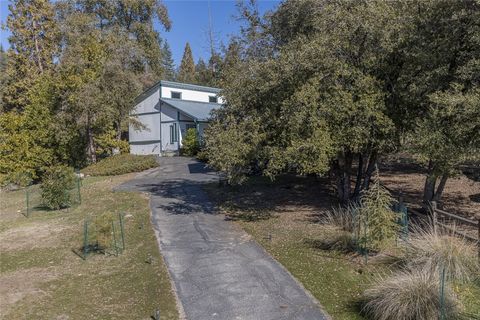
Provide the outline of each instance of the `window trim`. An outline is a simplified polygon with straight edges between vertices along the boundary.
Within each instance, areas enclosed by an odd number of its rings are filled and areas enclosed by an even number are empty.
[[[170,132],[170,144],[174,144],[174,143],[178,142],[178,126],[176,122],[174,123],[173,123],[169,126]]]
[[[182,98],[182,92],[176,91],[170,91],[171,93],[171,99],[177,99],[181,100]],[[177,98],[173,97],[174,94],[178,94],[179,96],[179,98]]]

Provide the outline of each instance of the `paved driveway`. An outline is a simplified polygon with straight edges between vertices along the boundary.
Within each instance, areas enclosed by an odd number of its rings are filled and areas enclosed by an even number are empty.
[[[186,318],[194,320],[211,319],[253,319],[257,320],[300,319],[328,319],[318,304],[289,273],[242,230],[232,222],[225,221],[223,216],[215,213],[214,207],[202,189],[201,184],[218,180],[214,172],[206,170],[203,164],[188,158],[160,158],[160,167],[143,173],[133,180],[122,185],[117,189],[148,191],[151,195],[151,206],[153,223],[164,258],[176,288]]]

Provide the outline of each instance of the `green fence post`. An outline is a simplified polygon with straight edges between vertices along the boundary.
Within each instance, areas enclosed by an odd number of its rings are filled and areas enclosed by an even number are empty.
[[[80,177],[77,177],[77,184],[78,200],[78,204],[81,205],[81,190],[80,185],[81,187],[81,182]]]
[[[124,224],[123,215],[119,212],[120,229],[121,233],[122,247],[122,251],[125,250],[125,245],[124,228]]]
[[[27,186],[26,191],[26,217],[28,218],[30,213],[29,210],[29,189]]]
[[[446,320],[445,309],[445,267],[443,267],[441,272],[440,285],[440,320]]]
[[[115,255],[118,256],[118,248],[116,238],[116,233],[115,224],[113,220],[112,222],[112,226],[113,240],[113,244],[115,252]]]
[[[85,220],[84,223],[84,243],[83,250],[84,260],[86,260],[86,257],[88,253],[88,220]]]

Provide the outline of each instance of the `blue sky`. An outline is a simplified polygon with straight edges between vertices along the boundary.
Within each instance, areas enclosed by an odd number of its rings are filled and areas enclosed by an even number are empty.
[[[209,50],[207,44],[208,16],[208,0],[163,0],[169,11],[170,17],[173,23],[171,31],[167,32],[160,30],[162,37],[167,40],[171,47],[174,59],[178,67],[181,60],[185,44],[188,41],[191,45],[195,61],[201,58],[208,59],[209,55]],[[237,13],[235,0],[210,0],[210,5],[212,16],[212,24],[218,41],[222,41],[226,44],[230,35],[238,33],[240,24],[234,17]],[[275,0],[263,0],[259,2],[259,10],[263,13],[278,6],[279,1]],[[0,0],[0,22],[4,23],[8,14],[8,5],[9,1],[4,0]],[[0,42],[4,48],[8,48],[8,32],[4,30],[0,30]]]

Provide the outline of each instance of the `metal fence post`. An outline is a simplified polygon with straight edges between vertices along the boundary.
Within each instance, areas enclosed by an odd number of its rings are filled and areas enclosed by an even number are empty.
[[[431,201],[433,202],[430,202],[430,209],[432,214],[433,222],[433,230],[436,235],[437,233],[437,214],[436,210],[437,206],[435,201]]]
[[[29,203],[29,189],[30,188],[26,187],[26,217],[28,218],[30,214],[29,209],[30,204]]]
[[[446,320],[445,309],[445,268],[444,265],[441,272],[440,285],[440,320]]]
[[[88,253],[88,220],[85,220],[84,223],[84,241],[83,252],[84,260],[86,260],[86,257]]]
[[[81,205],[81,190],[80,185],[81,187],[81,182],[80,177],[77,177],[77,184],[78,200],[78,204]]]
[[[124,228],[124,224],[123,215],[119,212],[120,231],[121,231],[122,248],[122,251],[125,250],[125,245]]]

